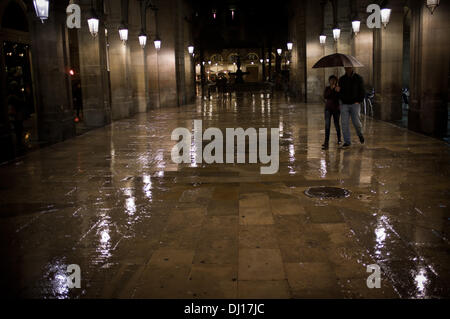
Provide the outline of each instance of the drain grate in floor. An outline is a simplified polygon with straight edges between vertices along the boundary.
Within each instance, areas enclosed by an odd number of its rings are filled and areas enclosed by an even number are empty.
[[[334,187],[329,187],[323,186],[321,187],[312,187],[308,188],[305,192],[306,195],[310,197],[325,198],[344,198],[349,196],[351,192],[347,190],[342,188]]]

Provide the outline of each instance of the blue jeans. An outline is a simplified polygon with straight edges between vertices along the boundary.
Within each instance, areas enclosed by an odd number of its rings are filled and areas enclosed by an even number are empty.
[[[360,120],[360,104],[342,104],[341,107],[342,129],[345,144],[351,144],[351,140],[349,122],[349,118],[351,117],[352,122],[358,136],[361,137],[362,135],[362,128]]]

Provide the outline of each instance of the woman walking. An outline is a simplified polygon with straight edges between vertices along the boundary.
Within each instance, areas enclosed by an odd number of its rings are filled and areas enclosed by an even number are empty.
[[[324,92],[324,98],[326,99],[325,112],[325,141],[323,145],[322,144],[322,149],[326,150],[329,146],[329,141],[331,122],[331,116],[333,118],[338,140],[338,145],[341,144],[340,114],[339,96],[340,88],[338,85],[338,78],[334,75],[329,76],[329,86],[327,86]]]

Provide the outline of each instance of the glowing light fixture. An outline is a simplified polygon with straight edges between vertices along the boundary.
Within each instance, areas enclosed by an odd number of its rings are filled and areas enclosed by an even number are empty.
[[[290,52],[293,48],[293,43],[292,42],[288,42],[287,44],[287,48]]]
[[[189,45],[188,48],[188,50],[189,54],[193,54],[194,52],[194,46],[193,45]]]
[[[264,61],[263,59],[260,59],[260,60],[261,65]]]
[[[391,9],[387,8],[383,8],[382,10],[381,8],[381,21],[383,24],[385,29],[389,22],[391,13]]]
[[[427,4],[426,4],[432,15],[433,15],[435,9],[439,6],[440,2],[440,0],[427,0]]]
[[[154,42],[155,49],[158,51],[161,49],[161,40],[158,35],[157,37],[156,35]]]
[[[89,30],[92,36],[95,37],[97,36],[99,28],[99,20],[97,16],[93,10],[91,13],[91,17],[87,20],[89,28]]]
[[[138,37],[140,45],[141,45],[142,49],[144,49],[146,45],[147,41],[147,36],[146,34],[142,29],[141,32]]]
[[[333,36],[335,41],[338,41],[340,37],[341,32],[340,28],[336,27],[333,30]]]
[[[48,19],[49,11],[49,1],[47,0],[33,0],[35,10],[37,17],[41,19],[42,23],[44,23],[44,20]]]
[[[323,34],[319,36],[319,38],[320,44],[324,45],[326,42],[326,35],[323,35]]]
[[[234,20],[235,10],[235,8],[232,8],[230,9],[231,11],[232,20]]]
[[[356,36],[360,31],[360,29],[361,21],[357,20],[353,20],[355,21],[352,21],[352,27],[353,31],[355,34]]]
[[[217,15],[217,11],[215,9],[211,12],[213,13],[213,18],[216,19]]]
[[[280,57],[282,53],[282,49],[280,48],[278,49],[277,50],[278,55],[280,55]]]
[[[120,40],[124,42],[124,45],[125,43],[128,39],[128,29],[123,25],[122,24],[119,28],[119,34]]]
[[[209,60],[208,63],[210,65],[213,63]]]

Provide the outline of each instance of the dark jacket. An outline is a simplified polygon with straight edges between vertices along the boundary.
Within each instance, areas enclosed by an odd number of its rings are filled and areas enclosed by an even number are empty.
[[[353,73],[350,77],[346,74],[342,76],[339,80],[339,87],[341,88],[339,96],[343,104],[347,104],[362,103],[365,97],[365,89],[363,79],[359,74]]]
[[[332,111],[336,111],[340,110],[339,99],[339,93],[334,90],[336,89],[331,89],[330,85],[325,88],[324,95],[325,100],[326,98],[326,107],[325,105],[326,110]]]

